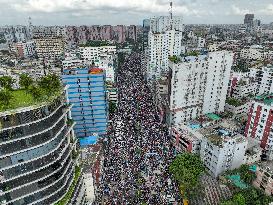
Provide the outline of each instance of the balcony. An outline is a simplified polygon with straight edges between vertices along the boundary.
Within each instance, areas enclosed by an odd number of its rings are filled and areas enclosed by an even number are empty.
[[[46,188],[43,190],[36,193],[30,195],[26,197],[24,197],[24,200],[26,204],[40,204],[38,205],[45,204],[46,203],[40,202],[44,199],[42,198],[46,198],[51,194],[49,193],[53,193],[59,190],[63,185],[67,183],[67,181],[71,181],[73,176],[73,167],[71,168],[69,168],[67,172],[62,175],[55,183],[50,185]],[[12,201],[14,205],[15,204],[16,204],[20,201],[18,200],[14,201]]]
[[[5,177],[5,181],[10,180],[14,178],[19,178],[19,177],[27,175],[34,171],[36,172],[46,166],[50,166],[50,164],[52,164],[57,160],[60,158],[63,160],[64,156],[67,156],[69,152],[69,148],[68,150],[69,145],[67,145],[67,139],[65,139],[58,149],[48,155],[30,162],[20,165],[11,168],[3,171],[4,177]]]
[[[72,181],[74,177],[74,176],[72,173],[69,178],[64,185],[52,194],[50,196],[46,197],[43,199],[35,203],[30,204],[32,205],[44,205],[53,204],[66,194],[73,181]]]
[[[15,141],[18,139],[25,137],[31,137],[31,136],[48,129],[54,125],[64,114],[63,109],[62,109],[64,106],[60,108],[52,115],[44,120],[40,121],[36,123],[33,123],[29,125],[23,126],[18,127],[7,130],[2,131],[0,135],[0,144],[4,144],[7,142],[11,141]]]
[[[60,162],[55,163],[55,164],[48,168],[37,173],[33,174],[33,178],[31,177],[24,177],[26,178],[20,180],[21,185],[19,188],[18,184],[11,184],[15,186],[16,190],[12,190],[11,192],[4,194],[6,195],[6,199],[9,199],[10,196],[14,201],[14,199],[18,200],[18,198],[21,198],[34,192],[37,192],[42,189],[50,185],[50,184],[54,184],[54,182],[61,178],[63,174],[67,172],[68,169],[72,169],[73,165],[72,161],[68,158],[67,158],[63,166],[62,166]],[[28,179],[30,178],[31,180]],[[30,183],[28,182],[31,181]]]
[[[74,178],[72,183],[65,195],[63,196],[61,200],[54,204],[57,205],[65,205],[72,199],[73,195],[73,193],[75,194],[74,192],[76,187],[79,185],[78,182],[82,175],[81,176],[82,171],[80,167],[76,167],[75,172]]]
[[[53,127],[47,131],[37,135],[31,137],[27,139],[23,139],[18,141],[16,141],[6,144],[0,145],[0,157],[5,157],[2,155],[13,155],[21,151],[26,151],[26,149],[33,148],[38,145],[42,144],[50,140],[55,137],[56,137],[57,134],[65,124],[65,120],[64,118],[59,121],[59,122],[55,124],[55,127]]]

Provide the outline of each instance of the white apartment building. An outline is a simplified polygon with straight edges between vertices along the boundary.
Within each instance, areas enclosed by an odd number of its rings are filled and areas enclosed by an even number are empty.
[[[258,82],[257,95],[267,94],[269,93],[273,93],[273,82],[272,84],[273,76],[273,66],[267,66],[269,67],[264,67],[257,71],[256,74],[257,80]]]
[[[220,174],[227,170],[231,170],[239,167],[246,162],[246,151],[248,147],[248,140],[237,132],[239,127],[235,121],[219,119],[217,120],[208,118],[210,117],[203,116],[199,118],[201,119],[186,122],[185,124],[182,123],[172,127],[171,134],[172,132],[172,138],[177,152],[190,152],[199,155],[204,164],[208,170],[210,174],[216,177]],[[247,160],[254,159],[252,154],[250,154]]]
[[[259,141],[260,141],[260,147],[264,149],[269,160],[273,160],[273,131],[272,127],[273,123],[273,95],[271,94],[267,94],[269,95],[257,96],[255,101],[250,108],[248,119],[245,130],[245,136],[249,138],[254,138]]]
[[[99,59],[100,56],[105,56],[112,55],[116,54],[116,46],[102,46],[100,47],[81,47],[79,48],[81,59],[84,60],[91,61],[91,62]]]
[[[85,63],[85,61],[80,59],[78,55],[78,54],[77,50],[71,50],[66,52],[65,51],[64,57],[65,57],[63,61],[62,60],[62,65],[63,69],[75,68],[77,67],[88,66]]]
[[[117,103],[118,99],[118,97],[117,90],[115,89],[107,89],[107,92],[108,100],[112,102]]]
[[[36,55],[36,49],[35,42],[33,41],[26,41],[28,42],[24,43],[24,56],[27,57],[32,57]]]
[[[40,38],[34,39],[34,41],[36,45],[36,50],[38,58],[49,58],[47,59],[54,58],[58,58],[64,53],[65,45],[63,38],[49,37],[43,37],[45,38]]]
[[[184,31],[183,19],[182,16],[174,16],[173,15],[172,20],[170,16],[161,16],[159,17],[155,17],[150,19],[150,31],[155,32],[164,32],[169,30]],[[171,26],[172,24],[172,28]]]
[[[212,44],[208,45],[208,51],[210,52],[214,52],[219,50],[219,46],[216,44]]]
[[[149,34],[148,38],[149,56],[149,63],[148,67],[147,76],[150,79],[154,78],[158,79],[162,73],[166,72],[168,71],[169,61],[169,57],[172,56],[178,56],[181,54],[182,48],[182,32],[180,31],[170,30],[163,33],[154,33],[150,31]]]
[[[263,50],[259,48],[245,48],[247,49],[242,49],[240,53],[240,57],[243,59],[252,60],[263,60],[265,58],[265,54]]]
[[[171,80],[170,106],[170,116],[169,123],[175,125],[195,118],[201,115],[209,113],[222,112],[224,109],[228,86],[231,68],[233,61],[233,53],[226,51],[211,52],[208,55],[192,56],[185,57],[182,62],[174,63],[170,63],[170,68],[172,72]]]
[[[249,79],[240,79],[237,84],[233,87],[232,97],[239,99],[242,98],[250,96],[250,95],[255,96],[257,91],[258,85],[258,83]]]
[[[233,116],[240,117],[247,117],[250,107],[252,103],[251,101],[245,101],[247,102],[242,102],[242,104],[238,106],[228,104],[227,102],[225,105],[225,110],[233,114]]]
[[[199,37],[198,36],[197,48],[200,49],[204,48],[206,43],[205,40],[205,38]]]
[[[81,60],[82,60],[87,64],[92,64],[105,70],[106,74],[106,81],[114,82],[115,77],[114,74],[114,60],[117,50],[116,51],[116,46],[102,46],[100,47],[80,47],[79,52],[80,50],[80,54]]]
[[[94,62],[96,67],[97,65],[100,68],[104,69],[106,73],[106,81],[108,81],[114,83],[115,79],[114,65],[113,61],[114,63],[113,55],[109,55],[105,56],[101,55],[103,56],[99,56],[99,58]]]
[[[208,133],[202,133],[206,136],[202,140],[201,144],[200,157],[207,169],[208,169],[209,173],[216,177],[220,174],[228,170],[232,170],[240,167],[244,163],[245,159],[245,155],[247,147],[247,141],[244,136],[238,134],[232,135],[230,132],[228,136],[225,134],[229,131],[223,130],[219,130],[214,132]]]
[[[66,57],[65,60],[62,61],[62,65],[63,69],[67,69],[72,68],[80,67],[84,65],[84,61],[74,57]]]

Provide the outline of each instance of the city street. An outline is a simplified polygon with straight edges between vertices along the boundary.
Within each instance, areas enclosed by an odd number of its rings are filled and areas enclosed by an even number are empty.
[[[117,75],[117,85],[119,93],[119,100],[116,114],[113,118],[113,132],[108,138],[105,149],[100,193],[97,197],[96,204],[133,204],[131,205],[140,204],[154,205],[163,204],[176,204],[179,199],[177,195],[179,193],[175,185],[172,181],[167,171],[170,160],[173,155],[173,150],[171,147],[167,126],[161,124],[155,107],[152,100],[152,96],[147,86],[142,73],[141,55],[134,53],[128,57]]]

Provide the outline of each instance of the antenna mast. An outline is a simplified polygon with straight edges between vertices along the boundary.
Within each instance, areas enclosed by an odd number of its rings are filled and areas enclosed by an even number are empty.
[[[27,26],[32,27],[32,20],[30,16],[28,19],[28,23],[29,25]]]
[[[173,27],[173,25],[172,18],[173,20],[172,7],[173,3],[171,0],[170,5],[170,26],[172,31]]]

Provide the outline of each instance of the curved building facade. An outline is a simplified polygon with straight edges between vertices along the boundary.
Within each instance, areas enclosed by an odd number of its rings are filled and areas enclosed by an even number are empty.
[[[42,205],[57,204],[61,201],[67,204],[78,195],[78,189],[83,189],[81,185],[81,171],[77,161],[78,143],[73,130],[74,124],[70,117],[70,110],[72,105],[65,105],[65,96],[61,95],[53,101],[39,106],[28,107],[0,113],[0,204],[15,205]],[[68,201],[64,199],[70,190],[73,194]],[[84,204],[84,193],[81,197],[79,204]]]

